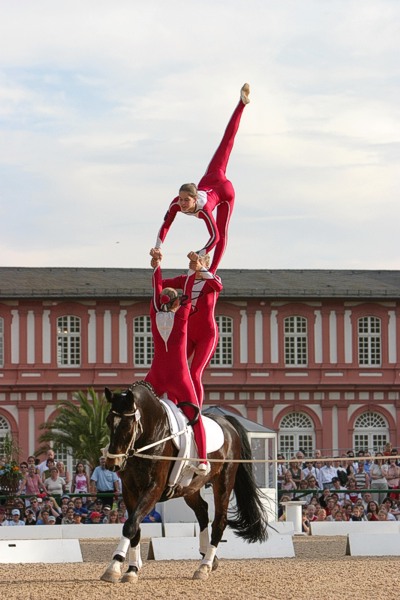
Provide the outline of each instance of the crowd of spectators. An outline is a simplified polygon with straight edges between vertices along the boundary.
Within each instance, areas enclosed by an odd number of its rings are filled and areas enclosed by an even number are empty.
[[[285,503],[295,499],[305,501],[303,512],[303,533],[310,533],[310,523],[314,521],[378,521],[400,520],[400,462],[396,457],[400,452],[387,443],[383,452],[376,452],[373,457],[368,451],[359,450],[356,456],[352,449],[338,457],[324,459],[320,450],[316,450],[313,458],[306,458],[303,452],[299,450],[287,463],[283,455],[279,455],[278,474],[279,504],[278,519],[285,520]]]
[[[46,459],[41,462],[33,456],[29,456],[26,461],[20,462],[19,467],[22,477],[16,494],[2,494],[0,489],[0,526],[54,525],[63,524],[99,524],[124,523],[128,516],[125,504],[121,496],[121,482],[117,475],[105,468],[105,459],[99,458],[99,464],[90,476],[83,462],[77,462],[73,476],[69,473],[62,461],[57,461],[51,448],[47,454]]]

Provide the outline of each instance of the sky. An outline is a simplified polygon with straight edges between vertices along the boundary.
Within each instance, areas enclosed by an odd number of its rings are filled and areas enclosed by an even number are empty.
[[[0,266],[65,267],[149,267],[149,255],[166,210],[183,182],[199,182],[219,142],[245,81],[251,85],[251,101],[244,111],[227,172],[237,194],[230,227],[228,247],[219,267],[241,269],[400,269],[399,235],[400,211],[400,0],[104,0],[0,0]],[[203,222],[178,214],[163,246],[165,267],[186,269],[188,251],[200,249],[209,237]]]

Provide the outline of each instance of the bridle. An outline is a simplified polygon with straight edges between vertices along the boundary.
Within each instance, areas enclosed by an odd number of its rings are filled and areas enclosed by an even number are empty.
[[[106,457],[109,458],[124,458],[120,468],[122,471],[125,467],[126,463],[128,459],[135,454],[139,450],[135,450],[134,445],[136,439],[143,431],[141,420],[141,416],[140,412],[137,407],[134,411],[127,413],[120,413],[114,410],[110,410],[110,413],[115,415],[122,419],[123,418],[133,418],[134,422],[132,430],[131,438],[126,450],[124,453],[115,454],[111,453],[107,450]]]

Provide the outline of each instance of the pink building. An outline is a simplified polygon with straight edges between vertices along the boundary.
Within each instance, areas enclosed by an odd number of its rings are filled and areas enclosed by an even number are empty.
[[[221,405],[279,432],[278,448],[287,456],[299,448],[310,454],[315,448],[341,453],[349,448],[375,450],[388,441],[400,448],[398,429],[400,414],[400,271],[246,270],[221,270],[224,289],[217,306],[221,340],[212,362],[205,373],[205,405]],[[125,387],[146,374],[152,358],[152,343],[148,313],[151,290],[151,271],[146,269],[35,268],[0,268],[0,441],[8,431],[16,437],[26,456],[38,447],[39,424],[54,415],[58,401],[71,398],[73,392],[93,386],[99,393],[106,387]],[[178,271],[165,271],[166,276],[177,275]]]

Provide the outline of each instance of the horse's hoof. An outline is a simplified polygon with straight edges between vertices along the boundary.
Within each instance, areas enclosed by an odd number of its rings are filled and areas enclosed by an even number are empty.
[[[113,571],[106,570],[100,578],[103,581],[110,583],[118,583],[120,580],[120,575]]]
[[[127,573],[126,571],[122,577],[121,582],[122,583],[137,583],[138,579],[138,573],[134,571],[127,571]]]
[[[193,576],[193,580],[200,580],[204,581],[208,579],[210,571],[210,569],[207,565],[203,564],[195,571],[195,572]]]
[[[217,556],[215,556],[213,562],[212,567],[212,571],[218,570],[217,569],[219,565],[219,560]]]

